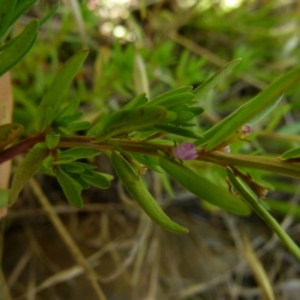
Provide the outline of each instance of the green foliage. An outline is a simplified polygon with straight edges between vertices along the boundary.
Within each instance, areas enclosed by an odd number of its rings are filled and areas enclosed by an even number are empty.
[[[60,71],[55,78],[51,86],[46,93],[43,98],[40,104],[38,109],[37,114],[36,126],[38,131],[42,131],[46,129],[53,122],[59,111],[59,107],[63,104],[63,97],[70,84],[82,65],[88,54],[88,50],[83,50],[78,53],[68,60]]]
[[[111,153],[111,161],[114,168],[118,176],[128,191],[132,196],[139,204],[147,215],[158,224],[164,228],[170,231],[177,233],[187,233],[188,231],[186,228],[174,222],[165,214],[156,201],[149,192],[141,180],[137,172],[123,156],[115,152]]]
[[[165,157],[160,157],[159,162],[162,169],[179,182],[183,187],[191,192],[201,199],[206,201],[229,212],[239,215],[249,215],[251,211],[247,205],[237,197],[233,196],[221,186],[209,181],[205,176],[201,176],[190,169],[179,163],[171,160]]]
[[[290,48],[291,36],[276,34],[277,38],[272,38],[268,31],[278,29],[282,24],[281,18],[264,18],[270,15],[279,17],[270,6],[258,14],[241,9],[230,12],[219,12],[211,7],[204,11],[199,9],[196,4],[194,13],[184,11],[185,20],[181,21],[182,9],[169,13],[166,31],[175,33],[167,39],[161,31],[162,26],[166,26],[165,17],[166,11],[158,9],[155,13],[155,21],[147,26],[149,36],[144,36],[143,26],[125,24],[136,40],[133,44],[123,40],[113,40],[97,45],[98,32],[92,28],[87,34],[92,54],[87,64],[82,68],[88,54],[87,50],[78,51],[81,45],[72,33],[74,25],[66,14],[62,14],[59,33],[45,23],[53,47],[46,43],[38,42],[31,56],[21,65],[16,65],[32,47],[36,40],[38,28],[56,12],[57,5],[40,22],[33,20],[23,30],[21,34],[2,44],[0,58],[0,76],[15,66],[15,73],[16,123],[0,126],[0,162],[7,160],[19,154],[28,152],[17,168],[12,181],[9,203],[13,204],[29,178],[40,171],[48,175],[56,177],[69,203],[79,208],[83,205],[82,190],[94,186],[101,189],[109,188],[113,176],[96,171],[92,163],[93,157],[105,152],[110,158],[116,173],[128,191],[148,216],[165,229],[179,233],[186,233],[187,229],[175,223],[166,215],[145,186],[142,176],[145,167],[160,173],[166,191],[173,197],[172,178],[197,197],[221,209],[238,215],[247,216],[254,210],[280,237],[293,254],[299,259],[299,251],[261,204],[257,197],[265,182],[271,182],[277,190],[294,193],[296,188],[290,182],[286,184],[274,178],[273,174],[282,174],[299,178],[299,122],[288,122],[284,119],[293,120],[298,116],[294,113],[299,107],[297,86],[300,80],[300,67],[295,68],[280,76],[256,96],[257,91],[241,92],[246,83],[260,89],[275,77],[300,62],[298,47]],[[30,0],[0,0],[0,38],[3,43],[16,19],[37,1]],[[175,147],[187,141],[196,145],[197,158],[191,163],[176,162]],[[257,125],[256,132],[250,137],[241,134],[240,129],[248,122]],[[84,19],[98,27],[97,21],[91,11],[84,10]],[[7,191],[0,190],[0,207],[7,204]],[[74,54],[57,73],[60,60],[64,60]],[[199,28],[204,32],[210,32],[212,39],[198,34]],[[225,166],[231,182],[226,190]],[[20,123],[26,125],[24,134],[19,143],[15,143],[24,130]],[[240,196],[230,193],[231,183]],[[273,138],[276,146],[271,149],[269,141]],[[220,40],[227,47],[215,47]],[[253,29],[245,35],[245,27]],[[286,207],[278,206],[281,211],[287,211]],[[221,67],[217,72],[212,64]],[[185,34],[182,40],[177,32]],[[76,86],[71,84],[76,76]],[[284,62],[275,62],[281,57]]]
[[[0,55],[0,76],[7,72],[10,69],[24,57],[26,53],[30,50],[34,43],[37,37],[38,24],[38,20],[34,20],[28,24],[22,33],[17,37],[13,39]]]
[[[38,143],[32,148],[19,165],[13,177],[11,185],[9,205],[12,205],[18,198],[19,194],[29,179],[33,176],[38,172],[39,172],[42,166],[43,161],[48,154],[49,150],[45,147],[44,143]]]

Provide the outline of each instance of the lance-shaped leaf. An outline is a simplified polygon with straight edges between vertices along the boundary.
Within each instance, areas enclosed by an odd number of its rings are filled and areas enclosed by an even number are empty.
[[[191,93],[183,93],[177,94],[169,93],[172,94],[167,97],[159,98],[158,98],[151,101],[146,104],[148,106],[158,105],[163,106],[167,108],[169,108],[173,110],[176,110],[176,107],[186,103],[189,103],[194,97],[195,96]]]
[[[243,126],[244,124],[249,122],[277,101],[282,94],[300,82],[300,65],[278,78],[263,91],[254,98],[243,105],[231,114],[203,134],[204,140],[200,141],[200,144],[208,144],[206,148],[207,150],[211,150],[221,144],[235,135],[237,130]]]
[[[19,0],[17,4],[15,11],[14,9],[14,14],[12,18],[10,20],[10,25],[13,25],[18,18],[23,14],[32,6],[38,1],[36,0]],[[12,1],[6,1],[10,3]]]
[[[12,205],[17,199],[21,191],[28,180],[33,176],[41,169],[43,160],[47,157],[49,151],[44,144],[38,143],[31,149],[19,165],[14,175],[12,180],[10,197],[9,204]]]
[[[21,135],[24,129],[24,128],[22,125],[14,123],[12,123],[10,124],[0,125],[0,150],[4,148]]]
[[[142,93],[135,98],[130,101],[124,106],[123,105],[122,110],[132,109],[135,108],[140,107],[144,105],[148,102],[148,100],[145,93]]]
[[[118,176],[128,191],[132,196],[139,204],[144,211],[151,219],[164,228],[172,232],[179,233],[187,233],[188,231],[186,228],[176,223],[169,218],[163,211],[156,201],[149,192],[139,177],[137,173],[125,158],[119,154],[114,151],[111,156],[111,161],[114,168]]]
[[[10,23],[14,15],[15,8],[17,3],[17,0],[13,0],[9,1],[0,1],[0,42],[2,42],[5,35],[10,27],[11,23]]]
[[[106,176],[99,172],[91,171],[87,172],[86,170],[81,176],[83,180],[92,185],[98,188],[102,189],[106,189],[110,186],[110,182],[107,178]]]
[[[232,70],[237,64],[239,64],[242,59],[238,58],[230,62],[220,69],[212,76],[207,80],[191,92],[195,95],[196,99],[200,99],[204,96],[213,88],[220,82],[224,80],[224,79]]]
[[[67,61],[59,72],[56,76],[53,82],[48,90],[44,96],[38,108],[37,115],[37,128],[40,132],[50,126],[52,122],[58,114],[59,107],[63,104],[62,100],[64,95],[69,87],[76,74],[77,74],[81,67],[88,54],[88,50],[82,50],[73,56]]]
[[[296,160],[296,159],[300,160],[300,147],[296,147],[296,148],[291,149],[282,154],[281,159],[284,160]]]
[[[0,77],[9,70],[22,58],[23,58],[33,45],[35,41],[37,36],[38,24],[39,24],[37,20],[34,20],[28,24],[22,33],[13,40],[5,49],[0,55]]]
[[[258,214],[261,219],[276,233],[283,243],[300,263],[300,250],[296,244],[287,234],[276,220],[261,204],[258,200],[246,187],[240,179],[235,176],[233,171],[227,166],[227,174],[230,180],[234,187],[237,191],[254,211]]]
[[[40,22],[40,26],[41,26],[47,22],[56,12],[60,4],[60,2],[57,2],[55,6],[51,9],[47,15],[43,17],[43,18]]]
[[[163,122],[168,115],[168,111],[164,108],[160,106],[156,106],[146,107],[131,109],[118,111],[111,114],[103,118],[101,121],[88,131],[88,135],[92,136],[96,136],[97,140],[103,140],[115,136],[122,134],[128,134],[134,131],[143,130],[154,126]]]
[[[74,147],[59,153],[59,158],[62,160],[69,158],[67,157],[72,157],[74,160],[91,157],[95,156],[100,154],[100,151],[97,149],[86,147]]]
[[[82,188],[79,182],[76,180],[66,172],[61,169],[61,168],[57,168],[55,172],[56,177],[69,203],[78,208],[81,208],[83,205],[83,203],[81,195]]]
[[[172,125],[168,125],[162,124],[154,127],[165,132],[176,135],[191,138],[198,139],[202,138],[202,136],[193,131],[189,129],[184,128]]]
[[[177,181],[184,187],[195,195],[206,201],[211,203],[229,212],[239,215],[249,215],[251,211],[248,205],[238,198],[231,194],[223,187],[213,183],[203,176],[196,173],[190,169],[185,166],[166,157],[160,157],[159,161],[161,168]]]
[[[184,94],[189,93],[192,89],[191,85],[186,87],[184,87],[169,91],[156,97],[153,99],[152,99],[150,103],[153,105],[162,105],[159,103],[168,103],[168,102],[170,98],[179,94]]]

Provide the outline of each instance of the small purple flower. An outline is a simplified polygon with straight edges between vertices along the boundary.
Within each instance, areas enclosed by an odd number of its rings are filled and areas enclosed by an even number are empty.
[[[192,160],[198,157],[197,151],[194,144],[190,142],[185,142],[179,145],[175,148],[173,153],[175,157],[180,159],[183,160]]]
[[[243,133],[248,135],[251,134],[252,130],[252,125],[248,123],[246,124],[242,127],[242,131]]]

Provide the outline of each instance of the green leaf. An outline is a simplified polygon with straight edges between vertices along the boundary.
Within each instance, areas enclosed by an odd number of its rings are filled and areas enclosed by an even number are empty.
[[[14,11],[14,15],[10,20],[10,25],[13,25],[18,18],[22,15],[32,6],[38,1],[36,0],[19,0],[17,5],[16,8],[18,8]]]
[[[118,176],[128,191],[132,196],[139,204],[144,211],[151,219],[164,228],[172,232],[179,233],[187,233],[188,231],[186,228],[178,224],[173,221],[166,215],[158,204],[149,192],[139,177],[137,173],[125,158],[119,154],[114,151],[111,156],[111,161],[114,168]]]
[[[201,176],[183,165],[170,159],[166,157],[160,157],[159,160],[160,165],[165,172],[166,172],[177,181],[184,187],[195,195],[206,201],[219,207],[229,212],[239,215],[249,215],[251,211],[248,206],[243,201],[236,197],[232,195],[224,188],[220,186],[213,183],[203,176]]]
[[[237,130],[242,127],[245,123],[249,122],[261,113],[273,105],[283,93],[299,83],[300,79],[300,65],[275,80],[263,91],[254,98],[243,105],[231,114],[203,134],[204,140],[197,143],[202,145],[208,143],[206,148],[208,151],[213,149],[235,135]]]
[[[38,24],[38,20],[34,20],[29,23],[21,34],[15,38],[10,44],[0,55],[0,76],[1,76],[13,67],[17,63],[21,60],[30,49],[33,45],[35,41],[37,36]]]
[[[134,84],[135,90],[137,94],[141,93],[145,93],[148,97],[150,93],[149,90],[149,84],[148,80],[147,73],[144,61],[141,55],[137,53],[136,52],[134,59]]]
[[[81,67],[88,54],[88,50],[82,50],[73,56],[67,61],[59,72],[56,76],[53,82],[48,90],[44,96],[38,108],[37,117],[37,127],[38,131],[45,130],[51,124],[58,114],[59,108],[63,103],[62,99],[64,95],[69,87],[76,74],[77,74]]]
[[[282,156],[280,158],[283,160],[287,160],[300,158],[300,147],[296,147],[296,148],[291,149],[282,154]]]
[[[193,113],[195,115],[193,116],[198,116],[202,114],[204,111],[205,110],[201,107],[189,107],[188,110],[189,111]]]
[[[24,129],[25,128],[21,125],[16,123],[12,123],[10,124],[0,125],[0,150],[4,148],[16,139],[23,133]]]
[[[3,208],[8,206],[9,202],[9,191],[8,189],[4,189],[0,188],[0,208]]]
[[[11,23],[10,22],[13,17],[15,9],[17,2],[17,0],[13,0],[7,1],[8,0],[4,1],[1,1],[0,4],[0,42],[2,42],[7,32],[10,28]]]
[[[172,110],[176,110],[176,107],[182,104],[189,103],[193,98],[194,100],[194,95],[191,93],[185,93],[177,94],[169,93],[171,94],[167,97],[157,98],[147,103],[146,106],[150,106],[157,105],[162,106],[168,108]]]
[[[212,76],[207,80],[191,92],[195,95],[195,98],[200,99],[204,96],[213,88],[220,82],[224,80],[224,79],[232,70],[236,65],[240,63],[242,59],[238,58],[230,62],[220,69]]]
[[[165,132],[181,136],[186,137],[197,139],[199,139],[203,137],[199,134],[198,134],[191,130],[176,126],[170,125],[161,124],[154,127]]]
[[[47,22],[56,12],[60,4],[60,2],[57,2],[55,6],[53,8],[40,22],[40,26],[41,26]]]
[[[28,180],[33,176],[41,169],[43,160],[48,156],[49,151],[44,144],[38,143],[31,149],[19,165],[14,175],[12,180],[10,197],[9,204],[10,206],[15,203],[21,191]]]
[[[56,177],[69,203],[74,206],[78,208],[80,208],[83,206],[83,202],[81,196],[82,187],[81,186],[74,178],[60,168],[57,168],[55,172]]]
[[[258,214],[261,219],[276,233],[283,243],[296,259],[300,262],[300,250],[296,244],[287,234],[276,220],[261,204],[245,186],[241,180],[235,176],[233,171],[227,166],[227,174],[230,180],[234,187],[237,191],[254,211]]]
[[[122,134],[128,134],[132,132],[145,129],[150,128],[154,126],[163,122],[168,115],[168,113],[166,109],[160,106],[156,106],[146,107],[144,107],[125,110],[118,111],[111,114],[105,117],[98,123],[92,128],[88,131],[88,135],[92,136],[96,136],[97,140],[104,140],[109,138],[115,136]]]
[[[75,162],[73,163],[65,164],[60,167],[65,171],[65,172],[70,173],[80,174],[85,172],[85,168],[81,165],[79,165]]]
[[[80,159],[91,157],[93,157],[100,154],[100,152],[98,149],[87,147],[74,147],[59,153],[59,157],[62,161],[63,160],[66,158],[71,157],[75,160]]]
[[[47,135],[45,141],[47,148],[51,150],[56,148],[60,140],[60,134],[51,133]]]
[[[90,172],[86,172],[81,175],[82,179],[92,185],[101,189],[107,189],[110,185],[110,183],[106,176],[103,176],[103,174],[99,172],[91,171]]]
[[[77,132],[83,130],[85,130],[91,127],[91,123],[88,121],[76,121],[78,122],[73,122],[67,125],[66,128],[68,130],[73,132]]]
[[[169,91],[156,97],[149,102],[149,105],[151,102],[151,105],[161,105],[158,103],[163,103],[167,102],[168,104],[169,99],[179,94],[184,94],[189,93],[192,89],[192,87],[190,86],[186,87],[179,88],[171,91]]]
[[[132,109],[135,108],[140,107],[144,105],[148,102],[148,100],[145,93],[142,93],[132,100],[128,102],[125,106],[122,107],[122,110]]]

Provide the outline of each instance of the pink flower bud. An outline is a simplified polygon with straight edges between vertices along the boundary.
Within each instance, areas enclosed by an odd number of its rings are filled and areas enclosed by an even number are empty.
[[[175,157],[180,159],[183,160],[192,160],[198,157],[197,151],[194,144],[190,142],[184,142],[183,144],[179,145],[175,148],[173,153]]]

